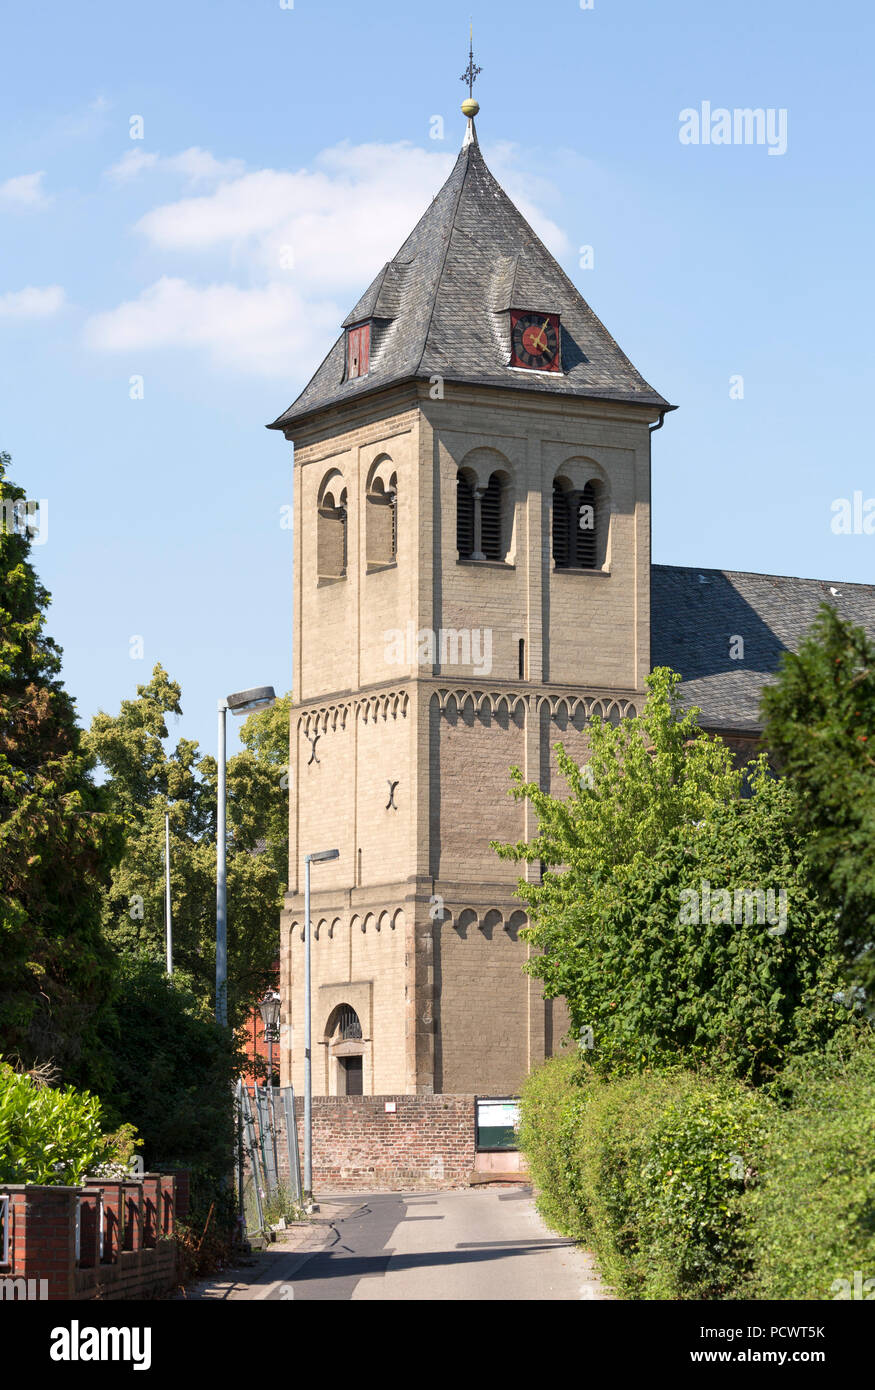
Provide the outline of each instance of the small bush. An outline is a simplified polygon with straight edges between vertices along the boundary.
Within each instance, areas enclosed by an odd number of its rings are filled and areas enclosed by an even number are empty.
[[[305,1215],[303,1207],[297,1204],[288,1185],[280,1183],[275,1189],[262,1198],[262,1209],[265,1225],[269,1227],[277,1225],[280,1221],[291,1222],[299,1222],[303,1220]]]
[[[8,1065],[0,1064],[0,1182],[51,1185],[76,1185],[99,1164],[121,1161],[132,1138],[131,1126],[125,1126],[115,1135],[110,1136],[103,1133],[103,1114],[99,1098],[68,1086],[62,1090],[36,1083],[30,1076],[16,1072]]]

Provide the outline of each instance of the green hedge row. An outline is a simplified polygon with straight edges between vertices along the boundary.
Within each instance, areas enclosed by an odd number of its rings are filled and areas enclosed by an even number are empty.
[[[678,1070],[605,1081],[590,1071],[580,1056],[552,1060],[530,1077],[523,1092],[521,1145],[527,1156],[544,1217],[555,1229],[586,1244],[596,1254],[602,1275],[621,1297],[642,1299],[831,1298],[842,1295],[845,1279],[853,1297],[855,1272],[875,1277],[875,1047],[865,1042],[840,1057],[786,1073],[781,1094],[765,1094],[736,1081]]]

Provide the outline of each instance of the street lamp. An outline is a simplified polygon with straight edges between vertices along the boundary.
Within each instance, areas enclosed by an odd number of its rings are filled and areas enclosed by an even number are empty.
[[[273,704],[277,698],[273,686],[264,686],[233,694],[218,700],[218,775],[216,937],[216,1022],[223,1027],[227,1026],[227,928],[226,905],[226,713],[229,708],[234,715],[244,715]]]
[[[268,1067],[269,1079],[273,1076],[272,1055],[273,1045],[279,1036],[279,1021],[281,1005],[281,997],[277,991],[268,991],[259,1003],[259,1008],[263,1024],[263,1033],[268,1046]]]
[[[277,991],[268,991],[260,1002],[259,1007],[263,1023],[263,1033],[268,1045],[268,1081],[273,1152],[274,1158],[274,1172],[278,1179],[278,1165],[276,1127],[273,1090],[273,1045],[279,1036],[279,1023],[281,1004],[281,997]]]
[[[307,1198],[312,1198],[312,1074],[311,1051],[311,933],[310,910],[310,864],[339,859],[339,850],[335,848],[305,855],[305,1063],[304,1166],[304,1193]]]

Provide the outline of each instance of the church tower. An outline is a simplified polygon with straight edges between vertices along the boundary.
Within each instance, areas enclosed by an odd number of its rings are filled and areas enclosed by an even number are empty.
[[[555,743],[585,761],[587,723],[594,712],[612,720],[640,708],[650,661],[650,432],[671,406],[640,376],[488,170],[480,150],[469,99],[467,134],[453,171],[412,233],[349,313],[329,354],[294,404],[270,426],[294,443],[294,663],[290,758],[290,880],[281,926],[282,1080],[303,1085],[304,856],[337,847],[337,860],[312,864],[312,1029],[314,1094],[461,1093],[514,1095],[529,1069],[558,1047],[566,1027],[562,1002],[544,1002],[539,982],[524,974],[526,916],[514,890],[520,867],[497,859],[489,842],[526,839],[535,831],[527,804],[508,797],[510,767],[556,790]]]

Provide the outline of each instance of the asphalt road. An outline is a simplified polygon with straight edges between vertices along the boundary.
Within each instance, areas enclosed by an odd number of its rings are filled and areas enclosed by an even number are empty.
[[[281,1256],[271,1272],[269,1284],[262,1278],[256,1290],[234,1294],[272,1301],[347,1300],[521,1300],[574,1300],[610,1297],[595,1277],[590,1257],[569,1241],[550,1233],[537,1215],[529,1189],[490,1187],[416,1194],[346,1195],[323,1200],[331,1222],[323,1227],[321,1248]]]

